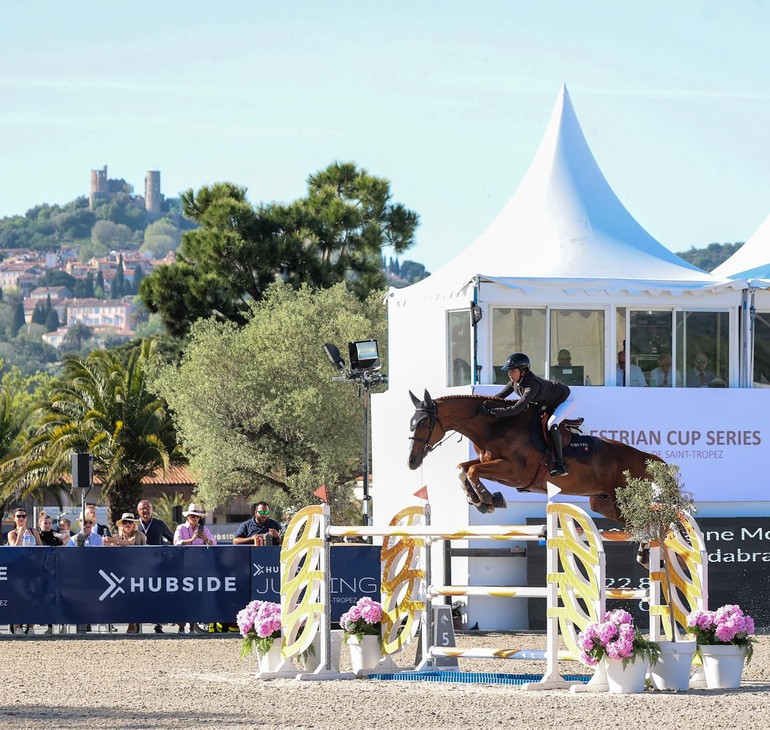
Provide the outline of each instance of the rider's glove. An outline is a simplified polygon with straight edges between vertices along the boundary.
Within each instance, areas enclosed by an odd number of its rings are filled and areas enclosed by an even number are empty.
[[[482,403],[479,407],[479,414],[484,414],[495,415],[495,411],[496,409],[488,407],[485,403]]]

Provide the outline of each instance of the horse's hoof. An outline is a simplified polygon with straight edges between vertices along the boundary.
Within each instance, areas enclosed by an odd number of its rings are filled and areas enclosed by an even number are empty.
[[[483,503],[479,503],[481,504],[475,505],[477,510],[483,514],[488,514],[494,512],[494,507],[490,505]]]
[[[501,492],[496,492],[492,494],[492,506],[495,508],[505,509],[507,507],[507,503]]]

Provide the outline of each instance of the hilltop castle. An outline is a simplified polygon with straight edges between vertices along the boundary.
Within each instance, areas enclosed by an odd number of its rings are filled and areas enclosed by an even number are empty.
[[[145,197],[133,195],[133,187],[121,179],[108,179],[106,164],[102,169],[91,169],[89,199],[89,209],[93,210],[97,200],[109,200],[115,196],[122,194],[129,195],[136,205],[151,214],[160,214],[164,209],[165,200],[161,192],[160,179],[160,171],[152,170],[147,172],[145,178]]]

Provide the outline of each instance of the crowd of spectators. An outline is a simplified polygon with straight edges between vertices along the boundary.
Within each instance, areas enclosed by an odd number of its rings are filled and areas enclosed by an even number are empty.
[[[38,528],[29,527],[27,509],[20,506],[13,511],[13,526],[6,536],[6,546],[11,547],[29,547],[40,546],[63,547],[141,547],[149,545],[206,546],[217,546],[217,539],[204,524],[205,510],[201,504],[193,503],[182,513],[185,519],[173,532],[164,521],[154,515],[154,508],[151,500],[143,499],[137,505],[137,517],[132,513],[125,513],[116,521],[114,533],[107,524],[98,523],[96,505],[88,504],[81,514],[77,532],[73,533],[71,519],[64,517],[59,518],[56,528],[52,516],[43,511],[38,514]],[[262,500],[254,506],[254,516],[240,525],[232,544],[262,545],[280,545],[282,526],[270,517],[270,505]],[[194,622],[177,624],[179,633],[185,633],[189,625],[189,633],[207,633],[209,629]],[[16,624],[9,627],[12,633],[29,633],[33,626]],[[139,623],[129,623],[127,633],[137,633],[141,630]],[[153,626],[156,633],[164,633],[164,626],[158,623]],[[49,624],[45,633],[53,634],[53,626]],[[90,625],[84,625],[78,630],[91,631]]]

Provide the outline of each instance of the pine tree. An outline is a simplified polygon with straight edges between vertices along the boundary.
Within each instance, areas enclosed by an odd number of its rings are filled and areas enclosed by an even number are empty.
[[[45,305],[38,300],[35,305],[32,315],[31,319],[31,323],[36,324],[45,325],[47,315],[47,311]]]
[[[105,287],[103,274],[100,268],[97,273],[94,288],[94,296],[101,299],[105,297]]]
[[[93,298],[95,295],[94,279],[90,270],[87,274],[85,281],[85,292],[84,296],[87,298]]]
[[[58,329],[60,325],[58,314],[54,308],[51,308],[47,316],[45,323],[48,332],[52,332]]]
[[[26,325],[24,310],[22,301],[18,300],[15,305],[12,325],[11,325],[14,337],[18,332],[18,331]]]
[[[137,264],[134,271],[133,278],[133,288],[135,293],[138,293],[141,282],[144,277],[143,269],[140,264]]]
[[[122,255],[119,256],[119,263],[115,275],[112,280],[110,290],[110,298],[114,300],[119,299],[124,295],[125,285],[126,284],[125,279]]]

